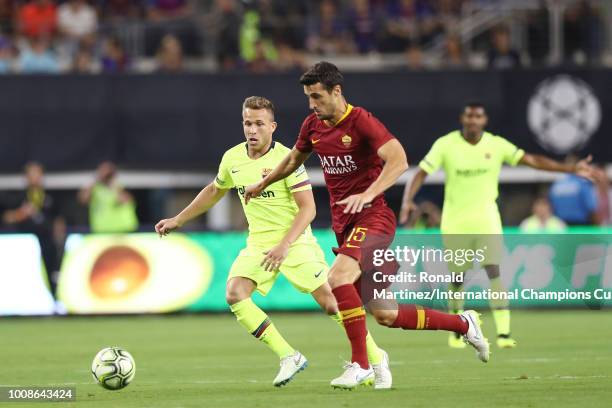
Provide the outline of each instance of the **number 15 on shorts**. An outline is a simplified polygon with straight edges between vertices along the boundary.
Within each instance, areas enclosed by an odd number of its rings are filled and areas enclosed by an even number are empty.
[[[366,234],[367,228],[363,227],[354,227],[348,237],[346,241],[346,246],[350,248],[360,248],[361,244],[366,238]]]

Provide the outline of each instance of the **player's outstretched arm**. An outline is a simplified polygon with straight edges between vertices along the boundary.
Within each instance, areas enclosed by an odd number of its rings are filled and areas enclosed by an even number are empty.
[[[316,206],[312,190],[306,190],[293,193],[294,199],[298,207],[298,211],[289,230],[278,244],[269,250],[264,252],[265,256],[261,264],[267,271],[272,271],[277,269],[287,256],[291,244],[296,241],[299,237],[315,218],[316,214]]]
[[[419,169],[415,175],[412,179],[410,183],[407,183],[405,189],[403,197],[402,202],[399,219],[399,224],[403,225],[407,223],[409,219],[411,211],[413,211],[416,209],[416,205],[414,203],[414,198],[422,186],[428,174],[423,170],[419,168]]]
[[[574,164],[560,162],[541,155],[525,153],[518,163],[537,169],[557,172],[574,173],[579,176],[592,180],[595,178],[595,170],[591,164],[592,156],[590,155]]]
[[[334,204],[335,205],[345,205],[344,213],[356,213],[361,212],[364,206],[372,202],[377,196],[381,194],[394,184],[397,180],[408,168],[407,158],[403,147],[397,139],[392,139],[379,148],[377,152],[378,156],[385,162],[383,168],[377,179],[370,185],[366,191],[360,194],[352,195]]]
[[[245,204],[248,204],[251,198],[259,196],[264,189],[275,182],[286,178],[296,170],[306,161],[310,154],[311,153],[305,153],[300,151],[294,147],[290,152],[276,167],[276,168],[258,183],[247,187],[244,194]]]
[[[164,219],[158,222],[155,226],[155,230],[160,236],[164,236],[181,227],[188,221],[204,213],[214,206],[227,192],[229,190],[218,188],[214,183],[210,183],[197,195],[191,203],[176,216],[168,219]]]

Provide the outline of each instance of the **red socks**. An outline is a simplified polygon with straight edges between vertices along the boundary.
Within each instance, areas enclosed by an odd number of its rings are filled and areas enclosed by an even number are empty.
[[[367,332],[365,311],[362,302],[353,284],[346,284],[333,289],[332,291],[337,301],[339,310],[342,317],[344,327],[351,345],[352,353],[352,362],[357,362],[362,368],[367,369],[369,365],[367,354],[366,340]]]
[[[398,308],[398,317],[391,327],[401,328],[405,330],[445,330],[455,332],[461,334],[465,334],[469,327],[468,323],[459,315],[440,312],[432,309],[424,308],[418,305],[404,304],[400,304]]]

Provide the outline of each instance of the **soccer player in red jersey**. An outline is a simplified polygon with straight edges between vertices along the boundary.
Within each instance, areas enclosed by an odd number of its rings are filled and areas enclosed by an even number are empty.
[[[354,107],[347,103],[343,95],[343,76],[336,66],[327,62],[319,62],[312,67],[299,79],[313,111],[303,122],[297,142],[286,158],[258,184],[248,187],[245,193],[245,200],[258,196],[267,186],[288,176],[302,165],[314,150],[319,157],[329,193],[332,212],[332,225],[340,248],[333,248],[337,256],[329,272],[329,281],[337,301],[352,351],[351,361],[342,375],[331,382],[332,387],[351,389],[377,376],[368,363],[365,340],[367,332],[364,305],[369,303],[369,309],[380,325],[408,330],[421,329],[453,331],[464,335],[465,340],[475,347],[481,360],[488,361],[489,346],[480,329],[477,314],[472,310],[459,315],[453,315],[417,306],[386,301],[384,306],[374,307],[372,273],[372,256],[375,249],[387,248],[393,240],[396,227],[395,215],[387,205],[383,194],[408,167],[406,155],[401,144],[371,113],[360,107]],[[376,388],[388,388],[390,384],[382,379],[375,378]],[[396,273],[397,264],[388,263],[385,273]],[[385,365],[389,361],[385,355]]]

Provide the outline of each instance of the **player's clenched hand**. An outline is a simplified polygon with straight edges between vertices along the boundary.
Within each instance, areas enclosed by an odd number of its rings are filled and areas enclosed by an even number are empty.
[[[595,177],[595,169],[591,164],[592,158],[591,154],[584,159],[577,162],[575,168],[575,174],[581,177],[594,181]]]
[[[401,225],[405,225],[409,221],[411,213],[419,208],[413,203],[415,202],[409,201],[411,202],[404,203],[401,208],[399,215],[399,224]]]
[[[350,213],[353,214],[361,212],[365,208],[369,207],[374,197],[372,197],[368,194],[364,193],[352,195],[342,200],[335,203],[334,205],[345,205],[344,214]]]
[[[158,222],[155,226],[155,231],[162,237],[167,235],[171,232],[181,227],[181,225],[176,219],[175,217],[168,219],[164,219]]]
[[[260,183],[248,186],[245,190],[244,196],[245,204],[248,204],[249,200],[253,198],[257,197],[261,194],[264,189],[264,187],[262,187]]]
[[[288,255],[289,245],[284,243],[280,243],[274,247],[269,250],[264,252],[265,256],[260,265],[263,266],[266,271],[273,271],[277,270]]]

